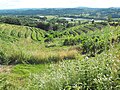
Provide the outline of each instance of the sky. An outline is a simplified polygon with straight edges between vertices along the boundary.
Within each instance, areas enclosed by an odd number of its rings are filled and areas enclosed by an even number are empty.
[[[0,9],[8,9],[23,8],[67,8],[78,7],[82,7],[80,6],[85,7],[100,8],[116,7],[120,7],[120,0],[0,0]]]

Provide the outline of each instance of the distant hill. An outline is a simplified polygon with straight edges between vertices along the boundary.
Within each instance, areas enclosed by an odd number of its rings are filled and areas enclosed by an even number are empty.
[[[87,14],[85,15],[89,14],[89,16],[105,17],[109,15],[110,15],[115,18],[120,18],[120,14],[119,11],[120,13],[120,8],[113,7],[111,8],[92,8],[82,7],[78,7],[76,8],[30,8],[16,9],[0,10],[0,15],[74,15]]]

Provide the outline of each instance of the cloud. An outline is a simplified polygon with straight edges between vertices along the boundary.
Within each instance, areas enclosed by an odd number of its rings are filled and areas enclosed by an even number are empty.
[[[15,5],[16,7],[16,4],[21,2],[23,0],[0,0],[0,9],[1,9],[14,8]]]
[[[76,7],[80,6],[93,7],[104,7],[102,8],[107,7],[120,7],[120,5],[119,0],[0,0],[0,7],[1,9],[6,8],[4,9],[8,8],[12,9],[10,8],[47,8],[62,7]]]

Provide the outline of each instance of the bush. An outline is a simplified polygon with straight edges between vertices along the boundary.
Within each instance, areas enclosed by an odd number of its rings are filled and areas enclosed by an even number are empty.
[[[2,22],[10,24],[21,25],[21,23],[19,19],[14,17],[2,17],[4,18],[0,18],[0,22]]]
[[[53,41],[53,37],[54,36],[50,35],[43,41],[46,42],[52,42]]]
[[[9,63],[7,58],[4,52],[0,50],[0,64],[8,64]]]
[[[91,56],[96,56],[94,55],[99,54],[105,50],[108,50],[110,46],[110,41],[107,39],[106,41],[104,37],[96,36],[93,35],[92,37],[85,37],[82,41],[83,54],[84,53],[89,54]]]
[[[65,61],[61,62],[58,64],[52,64],[49,69],[45,72],[38,74],[33,74],[29,77],[29,81],[26,87],[28,90],[31,89],[49,90],[108,90],[119,90],[119,86],[119,82],[117,82],[117,78],[119,79],[118,73],[116,71],[118,71],[116,68],[115,66],[114,68],[115,63],[114,61],[116,57],[115,58],[113,54],[111,55],[112,50],[108,53],[104,53],[94,58],[90,58],[81,60]],[[119,64],[117,65],[120,65],[120,61]],[[117,70],[115,71],[113,70]],[[118,89],[116,89],[117,87]]]
[[[67,46],[72,45],[76,45],[80,43],[81,43],[81,42],[80,38],[67,38],[69,39],[65,39],[63,43],[63,45]]]

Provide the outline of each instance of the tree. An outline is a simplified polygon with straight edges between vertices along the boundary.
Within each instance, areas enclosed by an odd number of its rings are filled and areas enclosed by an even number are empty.
[[[93,18],[91,21],[93,25],[95,21],[94,20]]]
[[[110,14],[107,19],[108,22],[112,22],[112,16]]]
[[[2,22],[10,24],[21,25],[21,21],[17,18],[13,17],[2,17],[0,20]]]
[[[78,24],[81,25],[81,21],[79,19]]]

